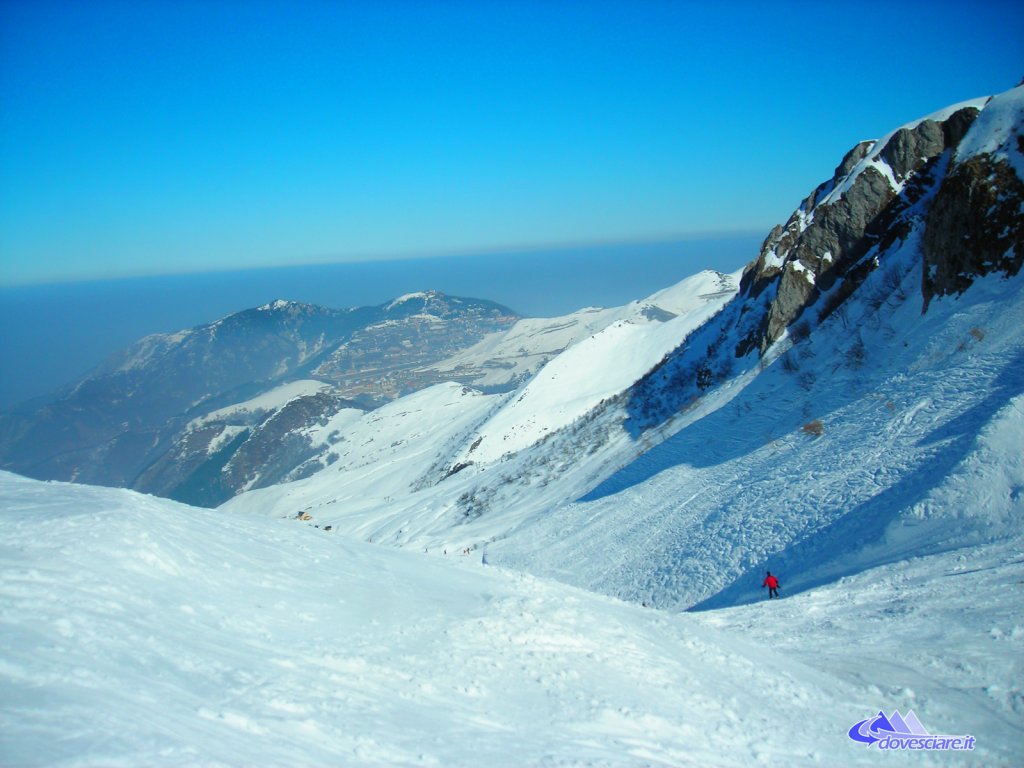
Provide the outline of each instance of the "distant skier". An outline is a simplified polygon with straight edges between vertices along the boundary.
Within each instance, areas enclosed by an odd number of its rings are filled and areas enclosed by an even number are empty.
[[[767,587],[769,588],[769,599],[778,598],[778,594],[779,582],[777,577],[773,576],[770,571],[766,571],[766,576],[762,585],[762,588]]]

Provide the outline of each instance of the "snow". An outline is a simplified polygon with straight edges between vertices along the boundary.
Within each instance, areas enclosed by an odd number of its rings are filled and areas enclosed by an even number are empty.
[[[805,280],[812,285],[815,283],[815,276],[812,270],[807,267],[801,262],[795,259],[787,263],[789,264],[789,268],[796,272],[801,273]]]
[[[572,346],[547,364],[511,402],[479,431],[480,442],[477,448],[464,454],[460,459],[486,463],[498,460],[507,453],[520,451],[582,416],[603,400],[621,392],[648,371],[691,332],[719,310],[734,295],[738,285],[738,275],[726,276],[711,272],[703,272],[652,298],[652,304],[674,308],[680,315],[664,323],[640,323],[620,320]]]
[[[380,538],[378,514],[382,505],[394,505],[399,498],[415,503],[414,491],[424,474],[444,472],[447,445],[461,445],[467,434],[482,421],[502,398],[484,395],[456,383],[434,385],[369,412],[340,414],[337,421],[313,433],[322,439],[337,430],[338,441],[332,445],[325,469],[303,480],[251,491],[225,503],[223,510],[282,517],[293,516],[300,511],[309,511],[317,522],[338,526],[337,517],[345,517],[348,533],[364,538]]]
[[[129,492],[32,481],[1,473],[2,578],[0,723],[6,763],[21,765],[552,765],[877,765],[880,756],[847,738],[847,729],[880,708],[911,707],[931,733],[973,733],[978,745],[971,758],[989,765],[1009,764],[1017,754],[1023,630],[1018,616],[1000,596],[1024,575],[1019,549],[988,549],[977,559],[933,558],[777,602],[700,614],[672,614],[627,604],[455,555],[443,559],[367,545],[296,522],[195,509]],[[936,618],[955,620],[956,655],[934,656]],[[913,764],[941,765],[944,756],[921,754]],[[947,587],[941,576],[960,573]]]
[[[555,318],[530,318],[517,321],[510,329],[489,334],[472,347],[431,366],[429,370],[452,372],[461,369],[470,369],[483,372],[474,382],[477,386],[500,386],[535,372],[545,362],[579,340],[609,325],[621,316],[621,308],[607,309],[587,308],[568,315]]]
[[[210,441],[207,447],[207,455],[211,456],[215,454],[222,448],[229,443],[247,428],[240,425],[225,425],[215,438]]]
[[[785,257],[779,255],[774,247],[765,255],[765,264],[767,268],[781,269],[786,263]]]
[[[423,299],[425,300],[436,294],[428,291],[426,293],[425,291],[409,293],[399,297],[388,304],[385,311],[389,311],[403,304],[413,300]]]
[[[534,375],[549,360],[575,344],[619,322],[646,323],[652,309],[675,315],[685,314],[701,307],[708,301],[735,294],[739,274],[730,276],[711,271],[705,271],[642,299],[620,307],[608,308],[588,307],[567,315],[553,318],[529,318],[520,320],[506,331],[490,334],[472,347],[430,367],[432,371],[449,372],[471,370],[479,372],[473,386],[502,386]]]
[[[249,400],[212,411],[191,421],[188,426],[189,429],[194,429],[212,421],[220,420],[234,416],[277,410],[293,400],[303,397],[307,397],[332,388],[328,384],[314,380],[298,380],[278,386]]]
[[[461,428],[439,432],[433,450],[379,454],[356,472],[323,472],[307,481],[238,497],[225,507],[233,512],[287,512],[282,494],[302,491],[319,525],[437,559],[504,567],[633,602],[657,606],[653,614],[724,631],[723,643],[752,636],[820,675],[818,690],[843,690],[790,736],[807,749],[799,755],[761,757],[770,763],[844,765],[872,759],[872,751],[846,752],[844,738],[818,745],[816,718],[840,711],[847,727],[881,710],[914,711],[930,733],[971,733],[979,739],[972,764],[1011,765],[1019,761],[1022,726],[1023,600],[1012,585],[1024,578],[1024,458],[1023,300],[1021,279],[993,275],[977,281],[962,297],[936,299],[922,316],[920,295],[895,292],[880,306],[857,299],[801,343],[787,338],[758,365],[705,395],[642,446],[620,429],[623,405],[613,403],[587,411],[595,422],[580,451],[568,426],[491,464],[475,465],[441,481],[445,469],[459,456],[473,459],[486,443],[468,451],[547,371],[510,396],[490,398],[471,414],[452,401],[453,412],[464,413]],[[617,323],[572,347],[549,365],[569,376],[580,374],[570,393],[592,386],[586,370],[607,376],[586,342],[607,344],[605,360],[618,365],[631,334],[668,325]],[[904,286],[920,285],[916,235],[911,232],[857,294],[871,296],[891,269],[902,273]],[[744,709],[734,673],[718,673],[720,690],[702,705],[757,731],[757,715]],[[765,566],[782,576],[784,601],[767,606],[758,589]],[[392,498],[377,502],[361,477],[390,475]],[[741,757],[726,743],[703,763],[726,764],[759,759],[752,752]],[[555,403],[538,396],[519,416],[553,420]],[[673,765],[700,758],[677,757],[664,738],[657,758]],[[478,517],[460,512],[455,496],[469,497],[481,511]],[[765,663],[730,647],[726,654],[740,665]],[[398,487],[398,478],[434,478],[434,482]],[[916,755],[924,764],[945,762],[950,756]],[[775,689],[788,710],[794,689]],[[774,363],[788,355],[796,362],[795,371]],[[822,426],[818,437],[803,427],[816,419]],[[678,617],[674,612],[695,606],[701,610]]]
[[[973,157],[986,153],[1009,161],[1020,179],[1024,181],[1024,153],[1018,143],[1019,137],[1024,136],[1024,86],[1019,86],[1007,92],[994,97],[983,110],[958,147],[956,158],[958,162],[964,162]]]
[[[344,408],[329,418],[325,425],[316,424],[302,430],[302,434],[310,438],[311,445],[315,447],[332,444],[333,439],[356,423],[364,416],[365,412],[359,409],[349,408]]]
[[[1024,678],[1024,604],[1019,596],[1019,584],[1024,574],[1024,551],[1019,540],[912,559],[866,571],[771,605],[772,621],[763,621],[768,606],[760,605],[690,614],[707,626],[744,635],[755,634],[764,645],[856,686],[864,686],[885,703],[885,710],[914,711],[931,733],[972,734],[982,746],[1003,745],[1002,756],[973,754],[970,763],[1008,765],[1019,761],[1024,700],[1019,682]],[[883,707],[865,703],[865,718]]]
[[[257,308],[257,311],[269,311],[286,309],[292,306],[293,302],[287,300],[279,299],[261,306]]]
[[[125,372],[143,368],[151,363],[154,359],[166,354],[170,350],[180,345],[194,334],[194,330],[183,330],[169,334],[151,334],[141,339],[123,352],[116,355],[113,359],[115,363],[114,372]]]

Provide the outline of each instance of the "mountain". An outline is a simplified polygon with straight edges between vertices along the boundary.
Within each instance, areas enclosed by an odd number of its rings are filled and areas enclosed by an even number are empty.
[[[132,485],[139,490],[202,506],[215,506],[241,491],[302,477],[323,466],[320,459],[327,446],[337,438],[337,428],[353,417],[362,415],[365,409],[341,396],[329,385],[317,380],[299,380],[282,385],[249,400],[212,411],[189,421],[173,440],[171,447],[141,472]]]
[[[448,377],[483,391],[507,391],[527,382],[548,362],[571,346],[599,332],[615,323],[632,323],[665,322],[687,312],[709,300],[734,293],[737,287],[731,277],[718,273],[707,273],[696,288],[687,281],[621,307],[603,308],[589,307],[561,317],[522,319],[506,332],[489,335],[472,347],[429,367],[429,371],[438,377]]]
[[[855,147],[739,274],[701,273],[629,308],[514,326],[414,370],[455,371],[512,391],[484,391],[457,381],[435,383],[364,413],[311,374],[330,357],[326,350],[289,381],[194,412],[183,428],[209,456],[297,405],[314,424],[269,426],[244,472],[217,458],[206,474],[257,483],[281,469],[256,450],[302,432],[319,451],[296,480],[244,491],[211,511],[122,490],[36,482],[0,472],[3,582],[0,727],[12,762],[177,765],[181,763],[471,765],[515,760],[529,764],[878,765],[880,750],[848,735],[879,714],[914,731],[970,740],[969,755],[921,749],[913,762],[1016,765],[1022,744],[1020,586],[1024,573],[1024,285],[1019,271],[1024,253],[1024,87],[994,97],[959,104]],[[759,587],[767,569],[780,578],[782,600],[766,601]]]
[[[781,572],[790,589],[804,589],[876,566],[1014,535],[1022,514],[1021,423],[1014,410],[1024,389],[1024,304],[1021,299],[1022,216],[1006,213],[1020,211],[1024,88],[998,96],[957,105],[855,147],[784,225],[771,232],[757,258],[737,276],[700,275],[674,289],[693,300],[690,310],[664,322],[634,318],[609,325],[568,347],[512,393],[453,399],[444,387],[417,393],[414,412],[447,414],[417,451],[377,445],[365,455],[358,446],[372,438],[372,425],[353,421],[344,460],[297,482],[241,494],[222,508],[275,516],[311,515],[315,522],[368,540],[433,551],[486,551],[488,560],[637,602],[681,609],[753,601],[765,567]],[[980,508],[968,481],[981,475],[992,484]],[[406,412],[400,399],[385,412],[396,421]]]
[[[405,295],[382,307],[380,320],[359,329],[310,370],[314,378],[333,382],[343,396],[388,399],[420,389],[443,380],[421,369],[473,345],[484,336],[507,328],[519,319],[515,312],[486,300],[449,297],[434,290]]]
[[[199,502],[220,501],[251,481],[256,470],[244,459],[235,480],[223,483],[192,477],[185,465],[201,475],[216,474],[211,464],[199,461],[195,451],[215,456],[213,463],[228,461],[223,446],[226,428],[246,427],[250,432],[276,413],[264,410],[244,423],[226,422],[215,432],[208,421],[200,435],[188,433],[198,417],[248,400],[293,381],[313,378],[334,387],[316,393],[315,402],[292,406],[260,435],[267,439],[286,422],[295,427],[310,427],[340,407],[371,407],[424,384],[423,377],[411,369],[445,358],[519,319],[512,311],[491,302],[426,292],[406,296],[382,306],[337,310],[281,300],[179,333],[149,336],[107,360],[92,373],[41,405],[0,415],[0,466],[33,477],[142,488]],[[316,453],[292,440],[279,452],[265,440],[263,448],[249,447],[260,463],[308,462]],[[279,480],[296,466],[258,473]],[[243,447],[237,430],[228,444]],[[360,360],[358,374],[349,371],[352,359]],[[169,456],[182,457],[177,467]]]

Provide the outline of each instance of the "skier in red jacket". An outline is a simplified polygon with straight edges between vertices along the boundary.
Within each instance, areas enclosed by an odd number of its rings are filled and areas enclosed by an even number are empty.
[[[770,571],[766,571],[766,576],[762,585],[762,588],[767,587],[769,588],[769,599],[776,598],[778,597],[778,592],[779,582],[777,577],[773,576]]]

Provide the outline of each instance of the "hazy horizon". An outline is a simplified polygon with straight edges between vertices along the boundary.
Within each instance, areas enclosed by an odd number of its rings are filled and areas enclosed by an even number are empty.
[[[158,272],[250,269],[288,262],[512,249],[523,243],[625,242],[680,233],[741,230],[766,232],[790,213],[855,144],[962,100],[1001,92],[1018,83],[1024,6],[998,1],[970,4],[949,0],[841,3],[686,3],[603,0],[586,3],[489,2],[223,3],[9,0],[0,6],[0,281],[8,284]],[[879,33],[878,18],[905,20],[895,38]]]
[[[589,306],[616,306],[642,298],[707,268],[731,273],[755,258],[763,236],[747,233],[706,239],[607,245],[548,250],[339,263],[0,287],[0,408],[9,408],[32,398],[47,395],[87,373],[110,354],[151,333],[168,333],[212,322],[229,314],[282,298],[338,308],[381,304],[407,292],[434,289],[452,295],[488,299],[505,305],[524,316],[558,316]]]

